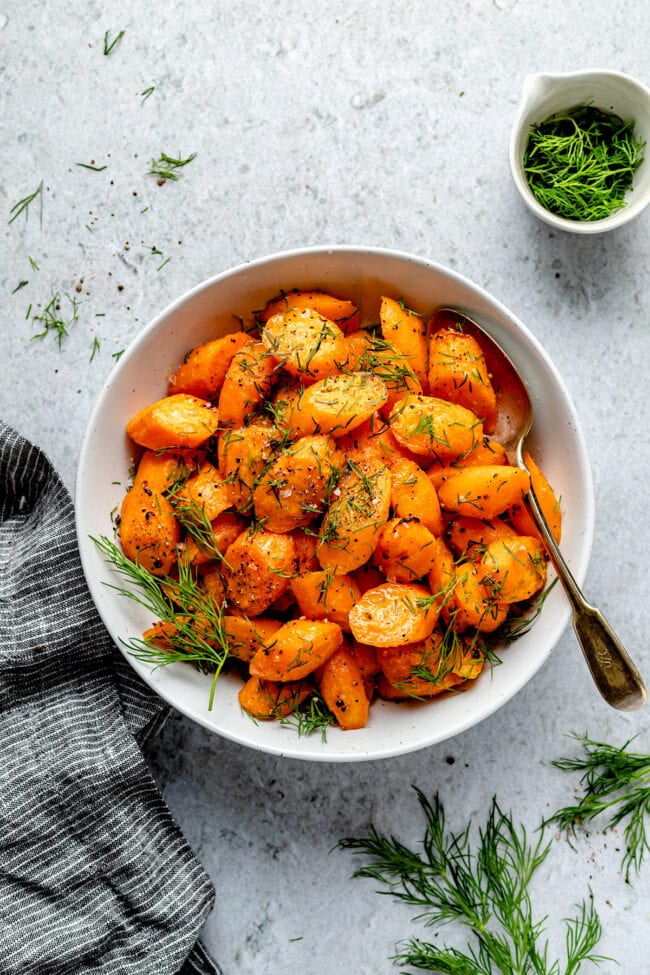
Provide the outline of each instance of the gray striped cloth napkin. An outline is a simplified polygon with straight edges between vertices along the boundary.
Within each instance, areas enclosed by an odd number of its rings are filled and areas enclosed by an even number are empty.
[[[4,975],[80,975],[88,972],[115,975],[221,975],[197,938],[215,898],[211,883],[171,816],[143,760],[142,745],[161,727],[167,707],[147,689],[117,651],[96,612],[86,586],[78,555],[71,498],[44,454],[0,421],[0,972]]]

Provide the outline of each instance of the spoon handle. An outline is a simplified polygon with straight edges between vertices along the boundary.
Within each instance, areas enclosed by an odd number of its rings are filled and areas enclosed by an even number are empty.
[[[638,670],[619,639],[601,612],[586,601],[555,541],[544,516],[532,485],[527,500],[532,514],[546,546],[548,553],[572,606],[574,630],[597,688],[607,703],[618,710],[631,711],[643,707],[647,698],[647,691]]]

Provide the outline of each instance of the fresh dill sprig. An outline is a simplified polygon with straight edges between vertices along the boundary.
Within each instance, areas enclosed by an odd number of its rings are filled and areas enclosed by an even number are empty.
[[[478,831],[478,847],[472,845],[471,822],[463,832],[451,833],[446,828],[444,809],[437,795],[430,801],[415,788],[426,822],[421,853],[408,847],[394,836],[383,836],[371,826],[368,838],[340,840],[338,846],[370,860],[352,875],[372,879],[386,888],[380,891],[418,908],[416,917],[430,927],[455,922],[473,935],[465,950],[436,945],[413,937],[400,944],[394,960],[424,971],[462,975],[577,975],[584,962],[598,963],[608,960],[594,952],[602,934],[600,920],[592,902],[582,902],[575,917],[565,920],[565,962],[548,960],[548,943],[544,936],[545,917],[535,918],[529,891],[531,880],[548,855],[551,844],[541,837],[532,844],[523,826],[517,827],[509,814],[503,812],[494,798],[484,827]]]
[[[124,30],[120,30],[114,38],[110,41],[110,30],[107,30],[104,35],[103,54],[106,56],[110,55],[124,36],[125,32]]]
[[[293,711],[289,714],[278,719],[282,726],[291,728],[297,732],[299,736],[308,736],[319,732],[324,743],[327,739],[327,730],[336,724],[336,720],[328,708],[319,692],[314,688],[314,692]]]
[[[40,205],[40,221],[42,225],[42,216],[43,198],[42,194],[43,186],[43,179],[34,192],[24,197],[11,207],[8,223],[11,224],[23,213],[25,213],[25,218],[28,218],[30,205],[38,198]]]
[[[155,86],[149,86],[143,90],[140,94],[142,100],[142,104],[153,94],[155,90]]]
[[[626,849],[622,861],[622,868],[628,881],[632,872],[638,875],[644,859],[650,852],[650,754],[634,753],[628,749],[633,739],[628,740],[620,747],[592,740],[586,735],[572,734],[572,738],[582,745],[582,754],[573,758],[562,758],[550,763],[560,770],[582,773],[580,781],[585,793],[575,804],[558,809],[547,821],[574,833],[576,826],[587,823],[600,816],[605,816],[605,828],[614,828],[625,821],[624,834]]]
[[[148,174],[156,176],[160,179],[174,181],[179,179],[181,174],[177,171],[190,163],[195,159],[196,153],[191,154],[185,158],[181,158],[180,154],[176,157],[172,157],[162,151],[158,160],[152,158],[151,167]]]
[[[625,194],[632,184],[635,173],[643,159],[644,142],[634,137],[634,121],[624,122],[620,117],[589,105],[581,105],[555,115],[531,127],[523,161],[524,172],[533,195],[544,208],[566,219],[591,221],[605,218],[625,205]]]
[[[170,631],[168,645],[161,646],[145,638],[134,638],[123,641],[125,648],[136,659],[156,667],[182,662],[191,662],[202,672],[213,674],[207,709],[212,709],[217,681],[230,654],[228,641],[223,622],[223,609],[198,584],[189,562],[180,555],[177,561],[178,576],[154,576],[143,567],[129,560],[117,545],[105,536],[91,537],[99,551],[127,583],[127,587],[106,583],[110,588],[150,611],[161,624],[168,624]]]
[[[33,335],[31,339],[45,339],[48,335],[53,334],[60,349],[64,339],[68,336],[71,325],[78,321],[78,310],[80,303],[75,297],[65,296],[72,308],[69,317],[65,318],[62,313],[62,299],[59,292],[55,292],[45,308],[40,312],[31,316],[32,322],[41,326],[41,330]]]
[[[96,355],[100,350],[100,340],[96,335],[93,340],[91,354],[89,359],[89,363],[93,361]]]

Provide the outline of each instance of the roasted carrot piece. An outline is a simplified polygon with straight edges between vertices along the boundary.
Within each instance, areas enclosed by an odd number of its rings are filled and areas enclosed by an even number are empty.
[[[484,354],[474,337],[452,328],[442,328],[430,337],[428,377],[430,395],[439,397],[464,406],[482,420],[487,433],[494,432],[497,418],[497,399],[490,377]]]
[[[381,529],[373,556],[373,562],[384,574],[389,582],[412,582],[427,576],[436,562],[437,554],[436,539],[425,525],[415,519],[398,519],[390,519]]]
[[[219,414],[222,426],[243,426],[246,418],[256,411],[270,395],[275,374],[276,361],[268,353],[264,344],[260,342],[252,342],[244,345],[234,356],[226,372],[219,397]]]
[[[501,444],[484,436],[481,441],[470,451],[451,464],[436,460],[427,469],[427,475],[436,489],[461,469],[469,467],[486,466],[505,466],[509,464],[505,450]]]
[[[346,334],[358,327],[359,317],[357,306],[352,302],[321,291],[304,291],[294,290],[282,294],[279,298],[270,301],[261,312],[256,313],[256,318],[263,324],[276,314],[282,314],[292,309],[311,310],[336,323]]]
[[[409,394],[395,404],[390,416],[390,425],[397,440],[414,453],[433,460],[453,461],[464,455],[477,445],[483,435],[481,421],[466,408],[435,397]]]
[[[440,608],[432,599],[430,590],[423,585],[388,582],[374,589],[366,592],[353,607],[349,615],[350,629],[356,641],[378,647],[398,646],[423,640],[433,631],[438,619]]]
[[[289,374],[308,384],[339,372],[340,364],[345,361],[346,351],[345,336],[335,323],[312,310],[290,309],[267,320],[262,332],[262,339],[269,356]]]
[[[542,543],[538,538],[519,536],[495,541],[488,545],[481,561],[481,580],[484,586],[488,588],[494,598],[503,603],[519,602],[528,599],[544,586],[546,578],[546,565]]]
[[[257,651],[250,664],[250,674],[263,679],[282,682],[299,680],[316,671],[340,645],[343,639],[341,628],[333,622],[300,619],[287,622],[275,633],[272,644]]]
[[[438,695],[462,682],[463,677],[453,672],[453,655],[443,651],[443,639],[439,631],[435,630],[427,639],[411,645],[393,648],[384,648],[377,650],[377,660],[382,673],[391,686],[403,697],[428,698]],[[461,659],[461,651],[457,656]]]
[[[297,436],[307,429],[312,433],[328,434],[338,439],[365,422],[387,401],[387,390],[381,379],[369,372],[354,372],[327,377],[306,388],[293,400],[287,422],[290,435]]]
[[[458,632],[464,632],[469,626],[482,632],[492,632],[505,621],[509,607],[492,586],[488,586],[484,583],[485,573],[474,562],[458,565],[455,570],[455,580],[451,600],[444,604],[453,628]]]
[[[197,513],[201,512],[209,521],[213,521],[222,512],[233,506],[233,489],[231,484],[225,480],[218,469],[210,462],[206,460],[201,466],[197,473],[189,477],[181,487],[172,495],[172,502],[177,509],[185,512],[190,518],[193,512]]]
[[[391,506],[395,517],[402,519],[417,518],[433,535],[438,536],[442,533],[444,525],[440,505],[435,487],[427,475],[417,463],[399,456],[390,464],[391,482]]]
[[[134,442],[153,450],[158,450],[177,447],[190,448],[199,447],[216,433],[219,417],[217,409],[209,402],[203,399],[183,393],[179,393],[164,397],[146,406],[135,414],[127,424],[126,431]]]
[[[510,538],[519,534],[511,523],[500,518],[490,519],[481,519],[460,515],[451,519],[445,532],[445,537],[456,554],[460,556],[474,558],[481,558],[487,545],[496,540]]]
[[[299,574],[314,571],[318,571],[320,567],[317,557],[318,539],[309,529],[297,529],[290,533],[294,541],[296,557],[296,572]]]
[[[347,373],[356,372],[369,372],[381,380],[386,388],[387,397],[385,403],[379,407],[383,416],[388,417],[395,403],[410,392],[418,394],[423,392],[422,386],[411,365],[408,356],[396,348],[392,343],[365,332],[358,332],[346,338],[347,356],[341,370]]]
[[[186,393],[212,401],[221,389],[228,368],[236,352],[244,346],[253,341],[252,337],[243,332],[234,332],[223,337],[210,341],[192,349],[187,355],[183,363],[178,367],[169,380],[168,393]]]
[[[125,496],[121,506],[119,531],[122,548],[126,557],[156,575],[167,575],[176,563],[177,549],[181,535],[180,526],[175,516],[173,507],[162,491],[168,480],[171,468],[169,458],[160,458],[150,451],[145,451],[140,460],[132,486]]]
[[[306,436],[279,452],[260,477],[253,493],[253,502],[256,515],[269,531],[286,532],[307,525],[324,510],[340,461],[333,440],[326,436]]]
[[[375,548],[379,531],[388,518],[390,499],[390,475],[386,466],[373,458],[369,458],[357,465],[349,460],[334,492],[335,496],[321,524],[318,558],[324,570],[341,574],[351,572],[370,559]]]
[[[275,635],[282,626],[281,621],[259,617],[252,619],[230,615],[223,615],[222,620],[223,627],[228,643],[229,652],[245,663],[249,663],[257,651],[262,647],[266,647],[272,644]]]
[[[427,377],[428,345],[426,335],[426,325],[421,316],[405,307],[403,302],[385,296],[380,299],[380,321],[383,338],[391,343],[397,352],[405,356],[408,364],[423,389],[427,389]]]
[[[220,433],[218,444],[219,470],[224,480],[230,484],[233,506],[240,511],[247,512],[252,508],[253,492],[258,479],[273,457],[276,443],[282,436],[272,424],[259,421],[246,426],[227,428]]]
[[[550,484],[542,471],[529,453],[524,451],[524,459],[530,474],[530,479],[541,508],[555,541],[559,543],[561,538],[562,522],[562,514],[560,504]],[[539,538],[541,537],[536,525],[523,500],[512,505],[509,511],[509,517],[519,534]]]
[[[352,730],[364,727],[368,722],[370,701],[366,692],[364,680],[358,662],[348,646],[344,643],[323,663],[317,683],[323,699],[339,725],[344,730]]]
[[[238,696],[240,706],[256,720],[276,720],[287,716],[295,711],[300,705],[314,690],[313,686],[304,681],[281,683],[263,680],[258,677],[251,676],[241,689]]]
[[[260,616],[288,587],[289,581],[295,570],[295,548],[292,536],[285,534],[278,534],[263,530],[255,531],[246,530],[226,550],[224,562],[224,573],[228,603],[240,612],[250,616]]]
[[[291,580],[290,587],[296,599],[300,613],[307,618],[316,620],[327,619],[337,623],[344,631],[349,631],[349,612],[360,597],[361,593],[358,585],[350,575],[334,575],[321,570],[303,573]]]
[[[220,561],[225,557],[226,550],[244,530],[246,526],[245,522],[233,512],[224,511],[210,522],[210,533],[197,532],[197,537],[188,534],[183,543],[185,556],[191,565],[200,566],[215,560]]]
[[[486,519],[491,519],[503,513],[514,504],[522,500],[529,487],[529,477],[526,471],[514,467],[498,465],[460,469],[454,476],[449,477],[438,489],[438,497],[443,508],[464,515]]]

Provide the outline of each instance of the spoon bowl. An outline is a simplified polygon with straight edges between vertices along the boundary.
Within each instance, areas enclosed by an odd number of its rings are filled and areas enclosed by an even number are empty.
[[[571,605],[573,626],[584,656],[596,686],[607,703],[617,710],[630,711],[643,707],[647,699],[647,691],[639,672],[619,639],[601,612],[586,601],[561,552],[549,527],[531,481],[530,488],[525,500],[545,545],[550,560],[562,584]],[[459,328],[479,341],[496,392],[499,418],[493,437],[503,445],[510,463],[530,473],[524,458],[524,446],[533,422],[532,400],[525,384],[511,359],[485,329],[461,311],[451,308],[439,308],[434,313],[431,324],[434,329],[446,327]]]

